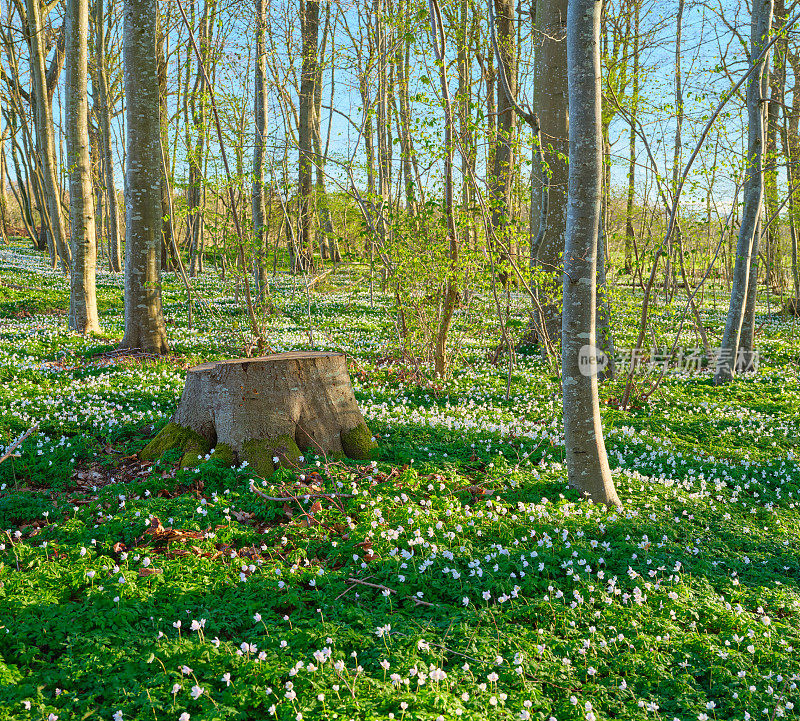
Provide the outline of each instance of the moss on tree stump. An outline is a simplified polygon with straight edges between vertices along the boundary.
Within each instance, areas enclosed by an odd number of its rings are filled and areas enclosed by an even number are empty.
[[[376,444],[371,432],[363,420],[359,425],[347,432],[342,432],[341,438],[343,451],[346,456],[354,459],[365,460],[371,458],[376,447]]]
[[[171,421],[139,454],[141,460],[154,461],[164,455],[167,451],[175,449],[180,450],[182,454],[180,467],[192,467],[198,465],[200,461],[210,450],[211,446],[209,442],[190,428],[179,425]]]
[[[290,352],[255,358],[245,358],[201,364],[189,370],[179,406],[171,421],[139,454],[143,460],[155,460],[171,449],[178,449],[182,453],[181,467],[197,466],[213,448],[212,459],[227,465],[236,465],[246,461],[258,475],[267,476],[273,474],[276,465],[294,466],[303,451],[366,461],[375,454],[377,446],[357,406],[348,373],[344,354],[328,352]]]

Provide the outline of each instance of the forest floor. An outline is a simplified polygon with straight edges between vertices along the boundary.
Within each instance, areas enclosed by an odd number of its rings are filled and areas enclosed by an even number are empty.
[[[194,469],[177,471],[171,456],[149,465],[135,455],[170,417],[180,395],[186,368],[202,360],[244,355],[246,320],[228,285],[211,274],[199,282],[200,303],[189,331],[180,284],[168,279],[164,305],[172,354],[162,359],[114,352],[122,327],[121,278],[99,275],[100,320],[107,337],[81,338],[67,333],[68,282],[29,251],[0,250],[0,446],[5,447],[36,422],[40,429],[0,469],[0,719],[414,719],[557,719],[771,720],[800,715],[800,395],[796,321],[759,310],[760,371],[723,388],[712,387],[709,372],[668,369],[660,389],[625,413],[617,408],[623,380],[604,383],[601,390],[607,446],[623,510],[589,506],[566,486],[557,377],[536,355],[520,355],[507,391],[507,367],[486,362],[487,344],[470,339],[451,381],[433,383],[397,362],[391,315],[378,297],[374,309],[362,281],[344,270],[308,299],[288,276],[277,277],[272,290],[283,314],[270,320],[269,339],[275,350],[309,348],[309,310],[315,348],[347,351],[356,396],[381,448],[375,463],[335,462],[308,456],[300,468],[265,479],[209,461]],[[618,346],[631,342],[638,318],[636,296],[621,289],[614,302]],[[670,344],[684,309],[678,301],[654,309],[654,338]],[[719,338],[724,300],[703,316],[713,337]],[[291,500],[268,502],[250,491],[253,480],[268,495]],[[321,500],[303,497],[320,490],[339,496]],[[470,338],[498,338],[487,330]]]

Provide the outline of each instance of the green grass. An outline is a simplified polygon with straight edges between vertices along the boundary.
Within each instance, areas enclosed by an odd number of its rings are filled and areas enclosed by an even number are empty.
[[[795,334],[790,320],[771,319],[758,339],[764,355],[760,372],[720,390],[704,375],[686,377],[670,372],[659,390],[629,413],[603,402],[607,447],[624,510],[612,512],[586,504],[566,485],[557,380],[535,356],[520,356],[506,400],[506,370],[483,361],[492,336],[483,331],[450,381],[433,385],[384,360],[396,353],[389,299],[379,298],[375,308],[344,272],[313,300],[315,347],[348,351],[356,395],[382,450],[375,466],[307,457],[299,468],[265,479],[209,461],[198,469],[176,470],[177,456],[142,464],[135,455],[170,417],[182,389],[185,367],[200,360],[241,355],[247,331],[229,287],[212,277],[199,281],[203,302],[189,331],[179,282],[166,278],[165,307],[173,356],[157,361],[108,356],[122,328],[120,279],[100,275],[101,323],[108,338],[76,338],[65,331],[68,290],[62,277],[33,264],[30,254],[0,267],[0,444],[5,445],[38,420],[41,431],[0,469],[0,646],[0,719],[112,719],[252,719],[577,719],[767,719],[797,717],[800,637],[800,414]],[[309,348],[306,299],[281,275],[272,288],[283,315],[265,320],[275,349]],[[619,346],[630,342],[636,319],[635,297],[616,303]],[[666,344],[676,324],[674,309],[658,308],[653,329]],[[303,497],[313,483],[341,496],[320,503]],[[287,502],[264,501],[249,489],[253,481],[270,496],[295,497]],[[621,395],[620,379],[603,385],[604,402]],[[9,283],[38,289],[27,296],[7,287]],[[708,323],[718,335],[720,316],[708,313]]]

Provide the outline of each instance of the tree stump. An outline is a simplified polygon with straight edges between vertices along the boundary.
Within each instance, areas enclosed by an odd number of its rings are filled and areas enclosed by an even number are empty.
[[[377,447],[357,405],[343,354],[331,352],[287,352],[256,358],[242,358],[201,364],[189,369],[179,406],[171,421],[140,453],[142,460],[155,460],[171,449],[178,449],[182,453],[181,467],[196,466],[208,455],[230,466],[246,462],[261,476],[271,475],[278,464],[289,466],[296,464],[302,451],[361,460],[369,459]]]

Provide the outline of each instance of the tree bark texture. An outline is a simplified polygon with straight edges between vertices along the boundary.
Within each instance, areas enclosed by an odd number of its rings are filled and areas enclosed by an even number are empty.
[[[599,39],[601,4],[598,0],[570,0],[567,17],[567,52],[569,95],[569,170],[563,288],[562,355],[563,410],[566,458],[569,483],[595,502],[620,506],[607,460],[599,409],[597,368],[593,358],[596,354],[596,273],[602,186],[602,146]]]
[[[534,102],[539,121],[543,154],[550,172],[546,229],[543,239],[531,261],[532,267],[538,266],[543,273],[540,288],[540,302],[544,315],[544,326],[551,342],[556,341],[561,329],[561,300],[559,296],[564,247],[568,174],[567,166],[569,121],[568,107],[566,33],[567,0],[538,0],[536,7],[537,42],[534,83]],[[536,237],[541,228],[535,227],[531,237]]]
[[[69,328],[83,334],[100,331],[96,298],[96,257],[97,253],[88,122],[88,0],[68,0],[65,13],[66,60],[65,99],[66,153],[69,176],[69,212],[72,253],[69,322]]]
[[[298,191],[299,235],[295,271],[310,269],[312,264],[313,224],[315,215],[313,211],[313,144],[315,116],[315,87],[318,75],[319,0],[303,0],[301,5],[302,25],[302,61],[298,135],[299,157],[299,187]]]
[[[126,0],[124,7],[123,49],[125,98],[127,108],[125,197],[126,213],[125,282],[125,332],[121,347],[161,354],[168,351],[162,308],[159,252],[161,241],[161,159],[158,84],[156,48],[157,0]]]

